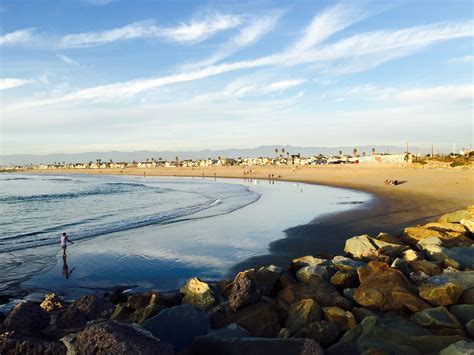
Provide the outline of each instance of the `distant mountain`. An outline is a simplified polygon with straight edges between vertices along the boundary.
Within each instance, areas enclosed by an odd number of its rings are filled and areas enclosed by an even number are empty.
[[[330,147],[307,147],[274,145],[276,146],[261,146],[256,148],[244,149],[209,150],[193,151],[148,151],[144,150],[129,152],[112,151],[106,152],[64,153],[42,155],[20,154],[0,156],[0,165],[9,165],[42,164],[48,164],[56,162],[76,163],[93,161],[94,162],[98,159],[105,161],[113,160],[114,162],[127,161],[143,161],[149,158],[168,160],[173,160],[178,156],[180,160],[187,159],[199,159],[223,157],[233,158],[244,157],[275,156],[275,148],[280,155],[283,149],[291,154],[301,154],[301,156],[309,156],[321,154],[326,155],[338,154],[339,150],[346,154],[352,154],[354,148],[357,149],[359,154],[363,152],[370,154],[373,147],[377,152],[404,153],[404,148],[393,146],[352,146]]]

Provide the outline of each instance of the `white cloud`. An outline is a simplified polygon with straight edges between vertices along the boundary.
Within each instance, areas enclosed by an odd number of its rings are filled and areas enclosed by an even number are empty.
[[[56,54],[56,56],[67,64],[73,65],[71,64],[76,64],[78,63],[71,58],[63,54]]]
[[[474,61],[474,55],[465,55],[467,56],[458,57],[450,59],[450,62],[457,63],[473,63]]]
[[[9,33],[0,36],[0,45],[15,45],[28,43],[32,39],[33,35],[34,29],[31,28],[27,29],[19,30]]]
[[[90,32],[66,35],[62,38],[60,46],[63,48],[77,48],[97,46],[113,42],[131,39],[162,38],[176,42],[187,43],[195,43],[203,41],[213,36],[218,32],[234,28],[240,24],[240,17],[231,15],[213,14],[198,20],[192,20],[189,24],[184,23],[172,28],[163,28],[156,26],[152,20],[135,22],[119,28],[97,32]]]
[[[291,79],[293,80],[288,80],[280,81],[273,83],[265,87],[264,90],[265,93],[271,93],[273,92],[286,90],[300,85],[304,83],[304,79]]]
[[[22,86],[30,83],[32,81],[31,80],[12,78],[3,78],[1,79],[0,80],[0,90],[4,90],[8,89]]]

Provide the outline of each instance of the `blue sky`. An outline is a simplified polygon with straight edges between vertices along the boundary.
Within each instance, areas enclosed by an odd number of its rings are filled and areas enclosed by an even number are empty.
[[[433,143],[441,147],[473,145],[473,9],[471,1],[366,1],[362,2],[302,1],[227,1],[217,2],[179,1],[72,0],[56,1],[4,1],[0,3],[0,41],[1,149],[3,154],[102,151],[115,150],[173,150],[239,148],[278,144],[321,146],[392,144],[401,146],[408,140],[411,146],[428,147]]]

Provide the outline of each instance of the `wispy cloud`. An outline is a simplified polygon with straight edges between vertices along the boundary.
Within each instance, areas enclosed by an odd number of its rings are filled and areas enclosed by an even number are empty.
[[[27,84],[31,82],[31,80],[22,79],[12,78],[1,78],[0,81],[0,90],[4,90],[8,89],[22,86]]]
[[[302,85],[305,81],[302,79],[290,79],[292,80],[287,80],[275,82],[265,87],[264,90],[265,93],[270,93],[278,91],[286,90],[294,87]]]
[[[97,32],[90,32],[66,35],[61,39],[61,47],[66,48],[73,48],[90,47],[102,45],[113,42],[132,39],[161,38],[171,41],[183,43],[195,43],[203,41],[213,36],[218,32],[234,28],[239,25],[241,20],[239,16],[216,14],[212,14],[198,20],[193,20],[189,23],[183,23],[175,27],[167,28],[158,27],[153,21],[149,20],[137,22],[113,29]]]
[[[16,45],[23,44],[27,43],[32,39],[34,30],[33,28],[28,28],[30,29],[25,29],[19,30],[5,34],[0,36],[0,45],[4,46],[11,45]]]
[[[450,59],[450,62],[457,63],[473,63],[474,61],[474,55],[465,55],[467,56],[458,57]]]
[[[73,60],[73,59],[63,54],[58,54],[60,53],[56,54],[57,57],[67,64],[73,65],[78,63],[77,62]]]

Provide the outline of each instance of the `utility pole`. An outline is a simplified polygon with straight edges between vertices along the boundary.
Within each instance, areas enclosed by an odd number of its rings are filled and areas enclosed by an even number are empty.
[[[435,158],[434,157],[434,147],[432,143],[431,148],[431,159]]]
[[[407,140],[406,145],[405,153],[408,153],[408,142]]]

